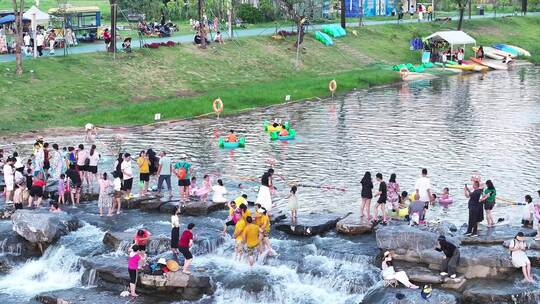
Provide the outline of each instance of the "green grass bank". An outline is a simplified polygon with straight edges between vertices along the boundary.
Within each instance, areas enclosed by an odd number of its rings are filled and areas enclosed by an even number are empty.
[[[416,24],[371,26],[355,29],[358,34],[338,39],[334,47],[327,47],[314,40],[311,33],[306,36],[304,48],[300,54],[300,66],[295,68],[295,51],[292,46],[294,38],[277,42],[268,37],[255,37],[229,41],[224,45],[212,45],[208,50],[201,50],[189,44],[168,48],[138,50],[130,54],[118,54],[116,62],[108,53],[84,54],[24,61],[25,73],[20,78],[14,75],[14,63],[0,64],[0,95],[2,100],[0,130],[1,135],[50,127],[81,126],[88,122],[98,125],[139,125],[153,122],[154,113],[162,112],[162,119],[187,118],[211,112],[212,100],[219,96],[225,103],[224,114],[231,114],[244,109],[271,105],[284,102],[287,94],[294,100],[299,100],[329,96],[328,81],[337,79],[339,92],[399,81],[398,74],[390,71],[390,65],[406,62],[418,63],[421,54],[409,51],[408,42],[411,37],[424,36],[434,31],[455,28],[455,24],[422,23]],[[536,54],[540,54],[540,17],[508,18],[466,21],[465,30],[477,39],[480,44],[503,42],[521,46]]]

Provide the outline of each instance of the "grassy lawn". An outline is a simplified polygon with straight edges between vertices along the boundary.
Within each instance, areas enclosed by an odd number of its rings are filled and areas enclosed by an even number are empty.
[[[357,34],[338,39],[333,47],[327,47],[312,38],[312,33],[306,35],[304,49],[301,53],[299,70],[295,66],[294,37],[284,41],[275,41],[268,37],[255,37],[229,41],[224,45],[212,45],[208,50],[201,50],[190,44],[167,48],[137,50],[130,54],[118,54],[116,62],[106,53],[85,54],[25,61],[25,74],[19,78],[14,75],[14,63],[0,64],[0,95],[4,106],[0,108],[0,115],[3,119],[0,125],[0,133],[31,130],[60,126],[81,126],[88,122],[100,125],[144,124],[152,122],[154,113],[161,112],[163,119],[184,118],[211,112],[211,101],[220,96],[225,104],[224,114],[229,114],[244,109],[283,102],[286,94],[297,100],[328,96],[328,81],[336,78],[340,92],[398,81],[398,74],[390,71],[390,65],[405,62],[418,63],[421,54],[409,51],[408,42],[411,37],[422,36],[437,30],[455,28],[455,23],[440,24],[416,24],[372,26],[356,29]],[[465,29],[482,44],[504,42],[519,45],[536,54],[540,53],[540,46],[536,40],[540,35],[540,17],[528,17],[465,21]]]

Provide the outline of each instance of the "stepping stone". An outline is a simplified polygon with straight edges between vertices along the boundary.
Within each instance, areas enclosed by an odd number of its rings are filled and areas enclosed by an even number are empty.
[[[182,209],[182,214],[195,216],[198,215],[205,215],[218,210],[224,210],[226,206],[225,203],[216,203],[209,201],[205,203],[204,203],[200,201],[192,201],[187,203],[186,203],[184,207]]]
[[[276,229],[292,235],[303,236],[312,236],[322,234],[329,231],[334,229],[338,221],[340,221],[343,217],[343,215],[329,214],[305,214],[298,218],[298,222],[293,225],[289,223],[280,223],[273,225]]]
[[[336,230],[341,233],[351,235],[356,235],[368,233],[371,233],[374,225],[365,218],[360,218],[359,214],[354,213],[347,216],[338,222],[336,226]]]

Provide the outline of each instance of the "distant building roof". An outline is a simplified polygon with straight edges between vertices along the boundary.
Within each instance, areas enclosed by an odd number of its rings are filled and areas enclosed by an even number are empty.
[[[83,13],[91,13],[100,12],[100,11],[99,7],[95,6],[79,7],[72,6],[68,6],[64,9],[65,8],[52,8],[48,10],[48,13],[54,15],[62,14],[64,13],[68,14]]]

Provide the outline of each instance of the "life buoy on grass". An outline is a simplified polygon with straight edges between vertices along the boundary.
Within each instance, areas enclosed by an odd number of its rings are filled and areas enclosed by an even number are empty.
[[[409,73],[409,70],[407,68],[403,67],[399,70],[400,77],[404,80],[408,77]]]
[[[222,100],[219,98],[218,98],[213,101],[213,106],[214,112],[218,113],[222,112],[224,106]]]
[[[337,82],[335,80],[331,80],[329,83],[328,89],[329,87],[330,92],[334,93],[336,91],[337,87]]]

